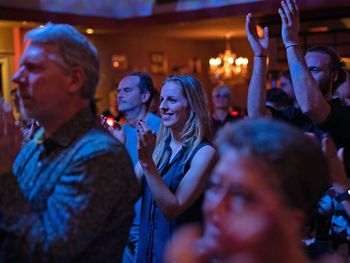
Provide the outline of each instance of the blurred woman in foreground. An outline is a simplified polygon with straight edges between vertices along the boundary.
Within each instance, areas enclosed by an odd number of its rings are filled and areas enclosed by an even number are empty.
[[[204,218],[204,225],[203,230],[196,227],[188,227],[180,231],[172,241],[178,246],[172,246],[167,253],[167,262],[187,263],[212,262],[237,262],[241,263],[266,262],[272,263],[283,262],[303,263],[308,261],[301,244],[302,229],[308,217],[315,208],[318,201],[329,185],[329,175],[327,161],[321,150],[320,146],[300,131],[286,124],[270,120],[260,119],[244,121],[225,127],[218,141],[219,160],[211,176],[209,186],[206,192],[203,206]]]

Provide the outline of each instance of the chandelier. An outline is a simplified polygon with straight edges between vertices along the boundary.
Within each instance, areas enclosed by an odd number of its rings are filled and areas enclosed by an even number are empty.
[[[218,55],[218,57],[213,57],[209,59],[209,72],[211,77],[215,80],[228,80],[226,79],[245,77],[247,73],[248,58],[244,57],[237,57],[236,54],[231,51],[230,40],[231,36],[226,35],[226,48],[224,52]]]

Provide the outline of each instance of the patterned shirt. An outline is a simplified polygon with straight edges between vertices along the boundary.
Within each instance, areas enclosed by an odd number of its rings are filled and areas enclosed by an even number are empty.
[[[340,202],[335,199],[336,193],[332,186],[327,192],[320,201],[318,205],[318,212],[319,216],[323,217],[323,221],[326,221],[326,228],[325,226],[326,233],[321,233],[323,237],[329,238],[335,243],[334,246],[337,246],[342,243],[349,243],[350,239],[350,219],[346,212],[344,207],[341,202]]]
[[[44,139],[44,133],[42,129],[37,132],[34,139],[24,146],[18,156],[13,167],[13,174],[7,174],[1,175],[0,193],[0,262],[119,262],[133,216],[133,206],[136,200],[137,184],[130,159],[125,150],[99,123],[90,110],[84,109],[62,126],[49,138]]]

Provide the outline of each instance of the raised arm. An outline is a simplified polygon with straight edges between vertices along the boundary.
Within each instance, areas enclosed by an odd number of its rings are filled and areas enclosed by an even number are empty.
[[[247,104],[248,112],[249,117],[252,118],[269,115],[272,113],[265,107],[266,97],[266,84],[267,62],[268,45],[269,45],[268,29],[266,26],[264,29],[264,33],[261,39],[258,35],[256,25],[253,15],[249,13],[246,18],[246,31],[248,40],[251,46],[254,53],[254,64],[253,71],[248,91],[248,100]]]
[[[180,215],[194,203],[204,191],[208,176],[208,168],[215,155],[215,149],[209,145],[204,146],[197,151],[193,158],[189,169],[183,177],[175,193],[172,193],[165,183],[163,181],[157,170],[157,168],[152,158],[155,140],[143,122],[143,128],[139,129],[138,137],[139,141],[138,150],[140,164],[143,169],[144,176],[152,193],[154,199],[162,212],[168,220],[173,219]]]
[[[311,74],[306,63],[300,43],[299,34],[300,27],[299,10],[295,0],[283,0],[281,3],[282,6],[278,10],[280,16],[282,21],[282,39],[285,47],[293,85],[297,101],[303,113],[316,123],[321,123],[325,121],[330,112],[330,106],[324,97],[320,89]]]

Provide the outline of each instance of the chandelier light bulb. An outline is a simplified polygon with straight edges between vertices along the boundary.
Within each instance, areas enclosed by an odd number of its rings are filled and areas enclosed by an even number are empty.
[[[234,78],[244,78],[247,73],[247,69],[248,59],[244,57],[240,57],[236,58],[236,54],[231,51],[230,42],[229,43],[230,38],[226,38],[226,47],[223,53],[219,53],[218,57],[213,57],[209,59],[209,72],[212,77],[216,80],[221,80]]]

